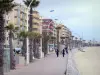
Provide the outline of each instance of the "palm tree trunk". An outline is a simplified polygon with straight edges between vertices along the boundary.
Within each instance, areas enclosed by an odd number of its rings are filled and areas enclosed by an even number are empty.
[[[59,28],[57,31],[57,48],[59,52]]]
[[[10,68],[11,70],[15,69],[15,62],[13,49],[12,38],[12,32],[10,31],[9,35],[9,39],[10,51]]]
[[[27,46],[26,42],[27,44],[26,40],[27,42],[26,38],[24,38],[23,43],[23,50],[24,48],[23,52],[25,60],[25,66],[26,64],[26,58],[27,56],[26,55],[26,50],[27,52],[26,48],[27,50]]]
[[[48,52],[48,41],[44,41],[44,55],[46,56]]]
[[[47,43],[45,39],[46,38],[41,39],[43,40],[42,45],[42,50],[44,53],[44,57],[47,53]]]
[[[26,45],[27,47],[26,43],[26,39],[25,37],[23,41],[22,52],[22,56],[26,57],[25,56],[26,54]]]
[[[4,37],[5,39],[4,32],[4,23],[3,14],[0,14],[0,75],[3,75],[3,58],[4,46],[4,39],[5,41]]]
[[[32,19],[33,21],[32,13],[33,15],[32,7],[30,7],[30,12],[29,25],[29,31],[32,32],[32,24],[33,26]],[[32,42],[32,38],[29,39],[30,47],[30,62],[33,62],[33,53]]]
[[[36,47],[35,38],[33,41],[33,48],[34,56],[36,59]]]
[[[37,49],[37,57],[39,60],[40,56],[39,50],[40,42],[39,44],[40,41],[38,37],[36,44],[37,42],[37,47],[36,45]]]

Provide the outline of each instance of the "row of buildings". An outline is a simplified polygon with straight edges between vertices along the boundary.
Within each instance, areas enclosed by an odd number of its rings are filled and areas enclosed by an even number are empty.
[[[33,21],[32,19],[33,23],[32,30],[35,32],[37,32],[41,34],[43,33],[41,32],[46,32],[51,34],[56,37],[57,35],[56,27],[59,26],[61,27],[59,34],[60,37],[63,36],[69,36],[70,35],[71,37],[71,32],[66,26],[62,24],[58,24],[56,23],[51,19],[45,19],[41,16],[40,16],[38,11],[34,10],[33,9],[33,14],[31,14],[33,17]],[[25,30],[26,29],[27,21],[27,15],[26,11],[27,13],[27,8],[25,6],[18,4],[19,5],[12,9],[14,10],[10,11],[12,12],[6,13],[5,18],[5,25],[9,25],[7,24],[12,23],[16,26],[20,28],[19,31],[21,30]],[[17,48],[21,48],[22,44],[20,41],[20,40],[17,39],[17,35],[15,35],[15,37],[13,41],[14,45],[13,43],[14,46],[12,47]],[[49,41],[48,46],[48,50],[50,50],[54,48],[54,45],[52,41]],[[9,45],[8,39],[9,41],[7,30],[5,34],[6,36],[6,38],[5,45]],[[59,37],[59,41],[61,41],[61,37],[60,39]],[[41,46],[42,48],[42,44],[41,42]]]
[[[73,39],[74,36],[72,36],[72,33],[69,28],[62,24],[59,24],[54,21],[54,20],[46,18],[45,19],[41,16],[40,15],[38,11],[34,10],[33,9],[33,14],[29,14],[32,15],[33,19],[32,20],[33,27],[32,25],[32,31],[40,33],[42,36],[43,32],[46,32],[49,36],[49,34],[57,38],[58,38],[59,45],[60,43],[61,45],[63,39],[63,44],[65,45],[69,45],[69,47],[77,47],[81,45],[82,47],[82,41],[81,37],[80,40],[76,38]],[[27,8],[25,6],[18,4],[18,6],[14,7],[12,11],[8,13],[7,13],[4,15],[5,19],[5,26],[9,24],[10,23],[14,24],[15,26],[21,28],[17,31],[20,32],[22,30],[26,30],[27,20]],[[17,49],[21,49],[23,44],[17,37],[16,33],[14,36],[13,43],[13,48]],[[57,47],[57,39],[55,42],[51,40],[50,39],[47,45],[47,49],[49,53],[50,52],[53,50],[54,50],[55,47]],[[6,35],[5,42],[5,47],[9,46],[9,35],[8,31],[5,31],[5,37]],[[9,61],[10,59],[9,54],[7,53],[10,53],[6,51],[4,55],[6,56],[4,60],[4,63],[6,66],[4,66],[5,68],[7,65],[8,59]],[[40,45],[39,45],[41,49],[40,48],[41,57],[40,57],[41,59],[44,55],[43,48],[42,49],[43,45],[42,47],[43,43],[42,45],[43,40],[44,39],[40,38]],[[57,32],[57,27],[60,27],[59,32],[59,34]],[[86,44],[84,40],[83,42],[85,43],[84,46],[87,44],[87,42]],[[91,41],[89,43],[91,46]],[[58,37],[57,35],[59,35],[59,38]],[[8,65],[10,64],[9,62]],[[65,38],[62,38],[63,37]]]

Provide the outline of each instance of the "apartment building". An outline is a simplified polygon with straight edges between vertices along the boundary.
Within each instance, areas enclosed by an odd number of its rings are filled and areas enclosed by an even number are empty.
[[[21,30],[25,30],[26,28],[26,22],[27,22],[26,18],[26,14],[27,8],[25,6],[18,4],[17,5],[17,6],[13,8],[11,12],[5,14],[5,26],[9,24],[10,23],[14,24],[16,27],[19,27],[19,31],[18,32]],[[17,38],[17,35],[14,35],[15,37],[13,41],[14,44],[13,45],[14,48],[21,48],[22,44]],[[9,41],[8,43],[9,40],[8,35],[8,31],[5,32],[6,37],[5,44],[8,45],[9,45]]]
[[[42,17],[40,16],[38,11],[34,10],[33,13],[33,26],[32,27],[34,28],[32,28],[34,32],[38,32],[38,33],[42,34]]]
[[[42,28],[44,33],[45,32],[46,32],[52,35],[53,35],[54,27],[54,21],[51,19],[43,19]]]
[[[41,19],[43,20],[42,25],[42,29],[43,31],[41,32],[46,32],[47,34],[52,36],[56,36],[56,32],[55,25],[56,25],[54,21],[51,19]],[[54,50],[54,41],[53,40],[49,40],[48,47],[49,52],[50,51]]]
[[[70,28],[68,28],[64,25],[62,24],[60,24],[56,26],[60,27],[59,32],[59,42],[65,44],[69,44],[67,43],[71,42],[71,40],[70,42],[72,34],[71,31],[68,29]]]
[[[33,11],[33,21],[32,19],[33,23],[32,21],[33,25],[32,28],[33,32],[36,32],[41,34],[42,36],[42,17],[40,16],[38,11],[34,10]],[[42,46],[42,39],[41,37],[39,42],[40,42],[39,48],[40,56],[41,59],[43,57]]]
[[[61,41],[61,37],[70,37],[71,35],[71,31],[64,25],[60,24],[57,26],[61,28],[59,30],[59,34],[60,38],[59,36],[59,41]]]

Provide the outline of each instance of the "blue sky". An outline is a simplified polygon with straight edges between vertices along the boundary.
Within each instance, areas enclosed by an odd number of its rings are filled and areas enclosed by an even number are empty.
[[[58,19],[57,23],[58,21],[58,23],[62,23],[72,30],[73,32],[73,34],[77,36],[75,33],[79,34],[81,37],[83,32],[83,38],[87,40],[92,40],[94,38],[99,41],[100,41],[100,32],[99,34],[100,30],[100,1],[98,0],[40,0],[41,2],[38,8],[36,8],[40,13],[40,15],[47,18]],[[51,13],[50,10],[55,10],[55,11]],[[16,0],[17,2],[21,2],[22,4],[22,1]]]

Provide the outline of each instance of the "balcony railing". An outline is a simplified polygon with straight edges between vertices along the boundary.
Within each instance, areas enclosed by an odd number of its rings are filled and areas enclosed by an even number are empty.
[[[39,28],[39,26],[35,25],[33,25],[33,28]]]
[[[40,21],[35,19],[33,19],[33,23],[40,23]]]
[[[33,17],[39,18],[40,16],[37,14],[33,14]]]

